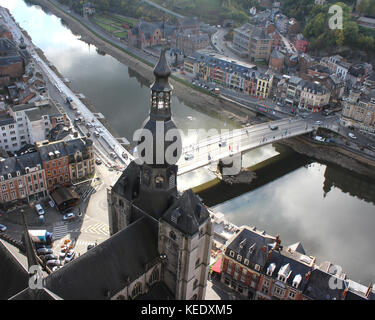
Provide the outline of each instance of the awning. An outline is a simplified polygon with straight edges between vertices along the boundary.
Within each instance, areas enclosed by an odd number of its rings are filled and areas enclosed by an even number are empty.
[[[221,266],[222,258],[219,258],[212,268],[212,272],[215,272],[219,274],[221,273]]]

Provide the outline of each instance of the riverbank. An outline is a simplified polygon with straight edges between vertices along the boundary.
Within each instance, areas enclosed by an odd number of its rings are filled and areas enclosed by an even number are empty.
[[[154,81],[153,67],[127,53],[123,50],[111,44],[103,39],[94,32],[63,11],[47,0],[33,0],[46,10],[61,18],[64,24],[68,26],[73,33],[80,36],[80,40],[95,46],[104,52],[137,72],[150,82]],[[238,106],[235,108],[223,102],[216,96],[193,89],[190,85],[183,84],[183,80],[174,80],[172,76],[170,81],[174,88],[174,94],[183,102],[187,104],[191,107],[205,113],[234,121],[242,125],[246,122],[247,116],[250,121],[255,117],[254,113]]]
[[[375,178],[375,161],[369,158],[337,146],[329,146],[313,143],[303,137],[294,138],[280,141],[277,143],[288,147],[300,154],[319,160],[319,161],[332,163],[359,174]]]

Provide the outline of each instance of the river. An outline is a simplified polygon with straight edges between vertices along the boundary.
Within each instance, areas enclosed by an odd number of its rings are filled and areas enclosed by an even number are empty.
[[[226,215],[229,220],[237,225],[252,225],[273,235],[280,234],[283,245],[288,245],[301,241],[307,253],[317,257],[319,262],[328,260],[341,265],[350,278],[365,285],[375,278],[375,251],[372,246],[375,241],[375,182],[333,165],[322,164],[310,159],[293,154],[289,158],[260,172],[257,181],[251,186],[228,186],[221,184],[200,195],[207,204]],[[16,20],[29,34],[36,45],[42,49],[47,57],[63,75],[72,81],[71,85],[75,90],[84,94],[104,116],[118,134],[131,140],[134,131],[141,126],[148,113],[150,100],[149,84],[138,74],[108,55],[104,56],[97,54],[96,48],[81,41],[66,28],[57,17],[45,13],[38,7],[29,7],[21,0],[0,0],[0,5],[9,8]],[[173,113],[176,125],[186,133],[190,128],[217,129],[229,129],[239,127],[236,123],[198,111],[173,97]],[[185,189],[210,179],[214,176],[203,168],[179,178],[178,184]],[[251,151],[245,157],[244,163],[248,166],[278,154],[273,145]],[[199,135],[188,136],[183,143],[189,145],[200,139]]]

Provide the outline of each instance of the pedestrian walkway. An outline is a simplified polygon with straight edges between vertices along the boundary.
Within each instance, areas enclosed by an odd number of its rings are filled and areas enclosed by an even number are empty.
[[[55,226],[53,229],[53,239],[60,239],[67,235],[68,233],[68,226],[64,224],[65,225]]]
[[[89,233],[108,236],[109,234],[109,228],[107,224],[101,223],[96,223],[96,224],[81,228],[81,232],[84,233]]]

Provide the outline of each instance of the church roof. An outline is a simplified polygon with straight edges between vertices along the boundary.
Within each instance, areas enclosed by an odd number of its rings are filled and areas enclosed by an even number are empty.
[[[166,221],[171,225],[185,234],[192,236],[199,231],[199,226],[209,217],[209,213],[207,209],[203,206],[200,200],[194,193],[190,188],[189,190],[185,191],[165,213],[162,218],[162,219]]]
[[[128,281],[132,282],[144,273],[148,263],[152,262],[159,256],[158,249],[158,227],[157,223],[147,217],[143,217],[117,233],[107,240],[91,249],[89,251],[53,273],[46,278],[46,283],[45,287],[63,299],[106,299],[117,293],[127,285]]]
[[[164,282],[158,282],[152,286],[147,293],[136,298],[136,300],[172,300],[175,298],[168,288],[165,284]]]
[[[5,300],[10,298],[28,286],[29,276],[27,271],[15,257],[8,249],[5,245],[1,239],[0,241],[0,272],[1,276],[0,285],[0,300]]]

